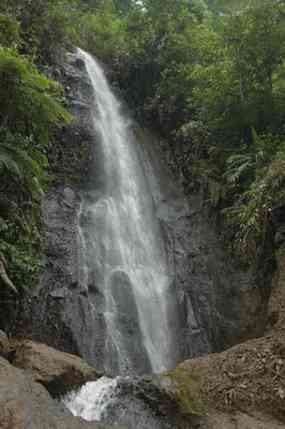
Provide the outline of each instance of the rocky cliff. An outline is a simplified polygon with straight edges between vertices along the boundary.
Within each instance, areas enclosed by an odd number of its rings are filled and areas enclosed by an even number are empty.
[[[245,272],[227,254],[219,237],[219,230],[204,209],[202,195],[192,192],[185,197],[171,147],[167,143],[134,125],[141,159],[153,199],[156,213],[164,237],[172,279],[172,286],[179,309],[179,319],[172,326],[178,339],[177,362],[195,358],[182,363],[174,370],[156,376],[119,378],[117,385],[118,400],[110,411],[104,424],[122,423],[129,428],[151,429],[187,428],[214,429],[278,429],[284,427],[284,310],[285,306],[284,283],[284,207],[277,207],[272,213],[272,234],[274,238],[275,257],[270,247],[267,255],[262,256],[258,273],[254,268]],[[16,332],[68,352],[82,356],[101,373],[105,366],[103,354],[106,332],[103,314],[104,300],[96,285],[96,274],[86,290],[79,284],[80,256],[78,252],[78,236],[79,208],[82,197],[102,185],[102,156],[99,142],[94,141],[94,134],[91,123],[91,86],[83,63],[72,52],[56,73],[65,85],[68,106],[74,117],[74,122],[60,133],[50,152],[51,171],[54,176],[54,184],[44,198],[42,208],[47,234],[43,271],[39,287],[21,302],[15,327]],[[0,339],[0,427],[7,428],[13,427],[102,428],[95,423],[88,423],[73,418],[63,406],[58,404],[53,397],[83,383],[97,378],[97,373],[78,357],[59,353],[42,344],[25,341],[10,341],[1,333]],[[266,331],[268,336],[246,342],[219,354],[213,354],[252,337],[261,336]],[[131,343],[134,333],[126,327],[125,333]]]
[[[215,227],[206,215],[200,194],[195,194],[185,197],[178,176],[174,173],[172,152],[166,143],[133,126],[140,146],[140,156],[147,175],[157,214],[164,235],[173,281],[172,285],[179,307],[179,321],[173,327],[178,338],[177,361],[221,350],[242,340],[262,334],[265,326],[270,285],[271,269],[267,270],[267,276],[260,279],[253,270],[243,272],[224,250]],[[65,62],[56,72],[65,86],[68,106],[74,117],[73,123],[60,133],[50,153],[51,168],[56,181],[44,199],[42,209],[47,232],[47,240],[44,260],[45,266],[39,287],[27,308],[31,315],[30,332],[33,338],[67,351],[78,353],[100,370],[104,369],[103,353],[106,329],[103,316],[104,300],[97,287],[95,275],[87,291],[82,289],[78,281],[80,265],[78,251],[78,212],[81,199],[91,189],[100,188],[102,180],[101,150],[99,142],[94,141],[91,117],[92,93],[90,83],[83,62],[73,53],[67,56]]]

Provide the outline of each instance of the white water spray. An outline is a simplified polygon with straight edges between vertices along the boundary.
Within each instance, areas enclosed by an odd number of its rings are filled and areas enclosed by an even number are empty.
[[[64,403],[74,416],[79,416],[88,421],[100,420],[104,419],[104,415],[114,399],[113,395],[116,389],[117,381],[106,377],[102,377],[96,382],[91,382],[87,383],[81,388],[80,393],[76,392],[70,394],[64,399]]]
[[[100,288],[105,298],[105,319],[107,330],[106,356],[115,347],[120,373],[132,368],[132,355],[125,345],[119,322],[120,313],[129,313],[136,312],[143,345],[146,351],[153,372],[159,372],[172,366],[171,337],[167,314],[170,280],[167,269],[166,258],[159,226],[154,214],[153,202],[149,192],[147,181],[134,143],[129,120],[122,115],[120,104],[111,91],[103,71],[97,61],[80,49],[77,54],[85,63],[94,93],[93,121],[97,136],[102,145],[103,156],[104,186],[103,192],[96,200],[83,202],[81,209],[89,219],[88,238],[80,231],[81,250],[82,254],[81,261],[88,266],[94,264],[97,277],[100,281]],[[86,276],[87,270],[82,267],[82,278],[88,283]],[[89,245],[89,254],[86,249]]]
[[[105,306],[104,316],[106,327],[105,362],[105,371],[112,371],[115,367],[118,373],[136,372],[139,360],[146,360],[149,365],[139,365],[145,371],[160,372],[172,367],[175,362],[175,349],[169,315],[169,309],[174,308],[170,291],[171,279],[168,272],[165,250],[159,224],[155,216],[154,206],[145,175],[148,170],[142,164],[131,129],[131,123],[122,113],[120,104],[111,91],[103,71],[97,61],[82,50],[78,50],[78,56],[84,61],[92,86],[94,98],[92,113],[92,119],[96,136],[96,145],[101,142],[103,168],[102,189],[91,190],[81,204],[78,223],[79,269],[79,283],[86,292],[93,281],[104,298]],[[109,408],[116,405],[118,392],[117,381],[104,377],[95,382],[86,384],[80,391],[65,398],[64,402],[73,414],[88,420],[103,420],[107,417]]]

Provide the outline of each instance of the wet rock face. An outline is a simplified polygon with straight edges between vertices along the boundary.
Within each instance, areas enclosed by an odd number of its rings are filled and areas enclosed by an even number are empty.
[[[194,194],[186,198],[176,177],[170,173],[171,162],[171,150],[146,133],[138,131],[139,144],[141,148],[141,161],[144,165],[157,216],[163,233],[171,278],[171,294],[176,297],[169,306],[168,313],[172,315],[178,305],[179,319],[170,320],[173,335],[177,340],[176,361],[220,350],[249,337],[263,333],[268,296],[260,286],[252,272],[245,273],[235,267],[235,263],[226,256],[214,227],[209,222],[204,213],[200,196]],[[78,229],[80,200],[102,187],[102,159],[100,145],[94,144],[94,133],[91,122],[92,89],[82,62],[70,54],[62,70],[62,78],[67,94],[67,102],[76,120],[61,133],[50,155],[52,168],[58,184],[47,194],[43,203],[43,212],[47,230],[47,242],[44,271],[39,289],[33,299],[31,315],[33,338],[65,351],[80,354],[103,373],[106,362],[105,355],[106,345],[106,328],[104,316],[105,303],[104,298],[98,287],[98,280],[95,263],[88,289],[80,284],[80,256],[78,250]],[[118,323],[124,326],[124,335],[130,348],[134,345],[138,350],[139,336],[135,310],[133,326],[129,322],[131,314],[123,309],[126,303],[122,303]],[[139,372],[146,372],[148,363],[142,358]],[[115,372],[116,353],[108,358]],[[80,222],[89,222],[87,217]],[[129,305],[133,299],[129,296]]]
[[[257,286],[254,273],[241,271],[235,268],[235,262],[228,257],[224,251],[213,226],[209,225],[204,213],[200,198],[192,196],[189,202],[190,209],[188,213],[173,223],[167,223],[165,228],[168,234],[172,233],[174,237],[174,243],[172,248],[175,270],[176,282],[181,318],[181,341],[183,358],[192,357],[226,348],[244,339],[261,334],[264,328],[266,309],[266,301],[263,297],[261,289]]]
[[[164,234],[170,269],[173,276],[173,286],[176,290],[180,318],[179,325],[176,329],[176,334],[180,340],[179,360],[197,356],[224,349],[242,340],[259,335],[264,331],[269,293],[272,268],[266,266],[267,272],[261,282],[256,277],[254,270],[249,270],[245,272],[238,268],[237,263],[231,259],[223,248],[216,226],[212,224],[203,206],[203,199],[201,195],[193,193],[186,198],[179,183],[179,177],[170,172],[177,170],[177,166],[173,166],[171,151],[166,142],[160,142],[147,134],[141,137],[141,145],[152,163],[151,174],[147,173],[150,181],[150,187],[156,206],[156,211]]]
[[[73,200],[71,204],[66,204],[66,187],[58,187],[47,196],[44,204],[45,220],[48,227],[47,260],[47,265],[41,280],[40,290],[34,299],[33,326],[33,337],[38,340],[43,341],[62,350],[81,354],[94,363],[102,362],[101,356],[104,350],[105,326],[102,314],[104,307],[104,303],[101,295],[94,284],[90,291],[83,289],[78,282],[79,275],[78,246],[78,234],[77,215],[80,199],[78,191],[73,191]],[[68,195],[71,191],[68,186]],[[95,306],[97,311],[94,311]]]
[[[134,366],[140,372],[151,372],[151,366],[147,356],[147,354],[143,344],[143,337],[140,329],[138,312],[132,288],[129,277],[126,273],[120,270],[118,270],[113,272],[110,278],[110,287],[112,291],[112,297],[116,303],[116,320],[115,322],[124,340],[124,347],[127,352],[132,358]],[[116,356],[116,350],[111,350],[110,356],[107,356],[107,360],[111,359],[107,364],[107,368],[113,368],[115,373],[119,373],[118,363],[119,361],[118,356]],[[129,372],[133,371],[130,367]]]
[[[78,249],[78,213],[82,194],[81,189],[88,190],[88,183],[92,181],[100,187],[100,148],[93,145],[94,133],[90,111],[92,102],[92,88],[82,63],[74,54],[70,54],[67,59],[61,71],[61,80],[65,87],[69,109],[74,117],[74,121],[58,135],[57,143],[53,145],[49,157],[56,184],[45,197],[42,208],[44,220],[47,227],[47,235],[45,255],[45,267],[38,290],[35,292],[32,303],[26,311],[30,313],[32,337],[36,340],[44,342],[61,350],[82,355],[92,363],[96,363],[99,371],[103,369],[103,356],[105,344],[105,324],[103,316],[104,304],[103,299],[96,286],[96,278],[88,291],[79,284],[80,268]],[[88,169],[91,162],[94,169]]]

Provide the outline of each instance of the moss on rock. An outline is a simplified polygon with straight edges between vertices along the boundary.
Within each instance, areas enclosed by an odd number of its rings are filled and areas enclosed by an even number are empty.
[[[170,382],[171,388],[171,394],[176,402],[180,412],[184,415],[196,415],[201,416],[205,414],[206,408],[201,396],[200,391],[200,384],[198,379],[193,377],[188,371],[179,367],[174,370],[167,373],[163,376],[168,378]]]

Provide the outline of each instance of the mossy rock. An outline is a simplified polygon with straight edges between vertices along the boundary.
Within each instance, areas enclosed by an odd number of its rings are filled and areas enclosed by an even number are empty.
[[[203,416],[206,412],[206,408],[201,396],[200,389],[200,385],[199,380],[195,378],[186,370],[178,367],[174,370],[164,374],[164,380],[168,379],[170,383],[170,393],[177,405],[180,413],[186,416]]]

